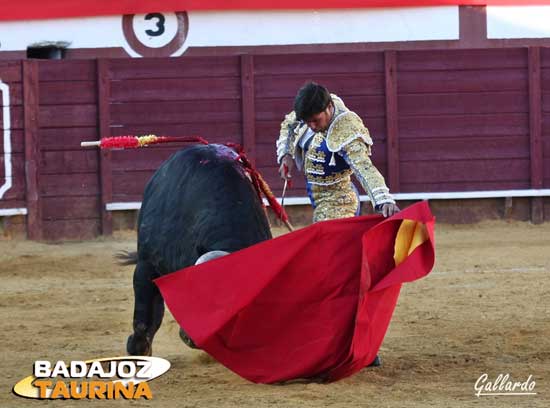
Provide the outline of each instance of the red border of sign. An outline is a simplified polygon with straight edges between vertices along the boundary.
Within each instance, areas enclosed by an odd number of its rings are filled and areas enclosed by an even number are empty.
[[[205,10],[249,10],[314,9],[335,9],[356,8],[389,7],[440,6],[457,5],[550,5],[550,0],[412,0],[408,1],[398,0],[254,0],[160,0],[153,2],[149,0],[99,0],[78,2],[74,0],[20,0],[2,2],[0,20],[21,20],[110,15],[139,14],[151,12]]]

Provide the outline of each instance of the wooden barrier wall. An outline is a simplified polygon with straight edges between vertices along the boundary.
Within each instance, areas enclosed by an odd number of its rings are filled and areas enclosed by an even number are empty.
[[[158,59],[118,59],[43,61],[0,61],[0,80],[10,87],[11,132],[13,185],[0,200],[0,209],[27,208],[27,227],[29,239],[89,238],[112,230],[112,214],[104,209],[107,203],[140,201],[145,183],[160,164],[182,145],[166,145],[138,150],[105,152],[80,148],[80,141],[127,134],[199,135],[213,142],[237,142],[242,144],[277,194],[281,189],[275,158],[275,143],[281,119],[291,108],[296,90],[308,80],[315,80],[343,98],[346,104],[363,118],[375,142],[373,161],[386,178],[393,192],[430,192],[550,188],[550,97],[550,50],[544,47],[466,50],[397,51],[290,55],[256,55],[189,57]],[[291,196],[305,196],[304,183],[299,177]],[[533,199],[533,209],[543,215],[542,199]],[[0,182],[4,175],[4,151],[0,146]]]

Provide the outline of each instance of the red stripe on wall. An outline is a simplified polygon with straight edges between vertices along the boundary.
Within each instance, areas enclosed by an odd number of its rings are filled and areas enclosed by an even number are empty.
[[[78,2],[71,0],[51,0],[46,2],[42,0],[23,0],[19,1],[3,2],[0,16],[0,20],[21,20],[110,15],[135,14],[164,11],[215,10],[252,10],[331,9],[386,7],[446,6],[451,5],[539,5],[550,4],[550,0],[414,0],[410,1],[396,0],[304,0],[300,1],[290,0],[230,0],[161,0],[154,2],[147,0],[119,0],[115,2],[108,0],[101,0]]]

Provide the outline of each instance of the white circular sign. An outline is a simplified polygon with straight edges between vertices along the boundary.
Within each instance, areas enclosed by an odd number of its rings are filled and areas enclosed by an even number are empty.
[[[176,13],[170,13],[166,12],[160,13],[156,12],[153,13],[134,15],[132,23],[133,30],[138,40],[145,46],[149,48],[160,48],[165,46],[171,42],[176,36],[178,33],[178,21]]]

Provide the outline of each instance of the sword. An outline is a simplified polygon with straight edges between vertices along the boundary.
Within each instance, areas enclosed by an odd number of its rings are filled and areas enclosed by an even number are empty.
[[[288,172],[289,170],[287,165],[284,165],[283,169],[284,169],[285,180],[284,183],[281,199],[281,206],[284,213],[284,204],[287,187],[290,188],[292,187],[292,180],[288,177]],[[291,224],[287,221],[286,220],[285,224],[290,231],[294,230]]]
[[[288,180],[285,179],[284,185],[282,193],[281,202],[281,206],[284,210],[284,203],[286,191],[288,183]]]
[[[290,181],[288,176],[287,178],[288,172],[289,170],[287,165],[285,163],[284,168],[284,172],[285,178],[282,195],[281,200],[281,206],[284,210],[284,203],[287,187],[291,188],[291,179]]]

